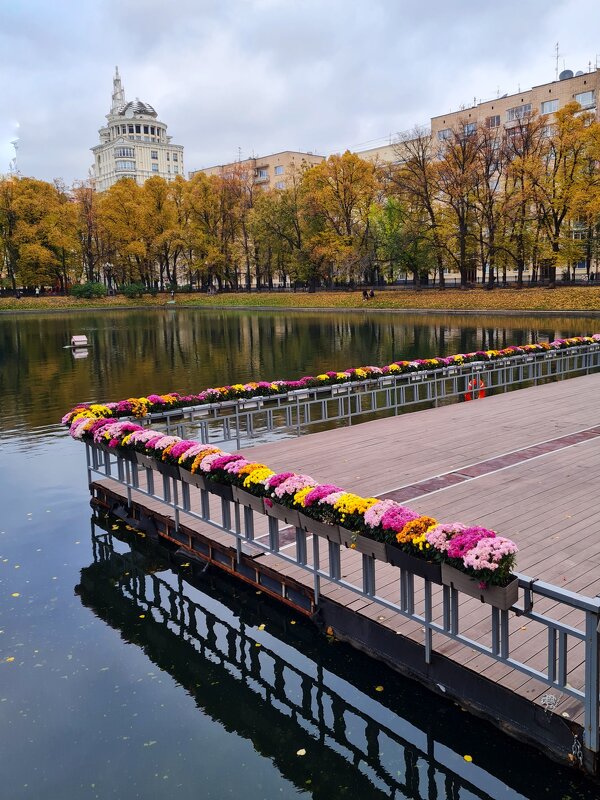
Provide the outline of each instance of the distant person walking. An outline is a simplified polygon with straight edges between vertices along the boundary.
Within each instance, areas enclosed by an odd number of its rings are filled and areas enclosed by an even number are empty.
[[[362,293],[363,299],[363,301],[368,301],[369,297],[368,293],[366,289],[364,289]]]

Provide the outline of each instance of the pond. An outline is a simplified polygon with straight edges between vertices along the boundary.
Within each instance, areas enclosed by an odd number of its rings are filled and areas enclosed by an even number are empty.
[[[450,703],[326,636],[293,613],[212,570],[177,567],[167,551],[155,549],[111,520],[92,520],[82,446],[72,441],[59,423],[63,413],[77,401],[114,399],[172,390],[184,392],[251,379],[294,378],[327,370],[439,355],[596,332],[595,321],[576,318],[434,316],[362,313],[220,312],[184,310],[0,316],[0,643],[0,704],[3,796],[11,799],[154,798],[347,798],[568,798],[590,800],[599,794],[597,784],[517,743]],[[86,334],[91,344],[86,358],[75,358],[66,347],[72,334]]]

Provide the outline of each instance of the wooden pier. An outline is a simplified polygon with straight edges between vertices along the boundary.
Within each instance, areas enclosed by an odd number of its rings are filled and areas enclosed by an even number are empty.
[[[600,484],[600,426],[597,412],[600,377],[590,375],[478,400],[407,414],[251,448],[251,457],[276,470],[294,469],[361,495],[392,498],[445,522],[458,521],[490,527],[518,542],[518,571],[559,588],[593,599],[600,593],[600,506],[597,489]],[[381,601],[397,602],[399,569],[377,561],[375,567],[377,599],[360,596],[335,582],[322,581],[316,598],[310,573],[276,554],[259,550],[252,543],[244,544],[241,554],[230,534],[218,530],[144,492],[142,470],[139,492],[110,477],[92,481],[93,502],[109,509],[124,508],[131,522],[136,518],[159,534],[308,614],[318,612],[318,619],[335,634],[492,720],[514,734],[565,759],[579,762],[582,741],[597,738],[597,730],[585,730],[583,703],[566,690],[590,684],[591,668],[584,654],[584,642],[566,634],[586,627],[583,612],[546,597],[536,597],[534,614],[521,597],[524,614],[506,611],[511,640],[511,656],[541,674],[536,679],[511,666],[504,658],[494,659],[452,638],[433,632],[433,658],[426,660],[422,625],[385,606]],[[476,642],[490,640],[490,615],[480,602],[467,598],[461,601],[460,632]],[[434,616],[446,608],[442,587],[428,587],[415,578],[413,603],[420,607],[430,589]],[[341,547],[341,579],[358,578],[362,567],[360,554]],[[279,548],[293,552],[298,546],[293,527],[280,533]],[[330,554],[325,540],[318,540],[312,556],[326,563]],[[256,521],[255,540],[268,540],[267,518]],[[556,655],[556,675],[543,679],[550,652]],[[559,627],[548,629],[535,615],[553,615]],[[589,772],[598,769],[593,752],[581,756]],[[200,506],[200,498],[193,496],[190,510]]]

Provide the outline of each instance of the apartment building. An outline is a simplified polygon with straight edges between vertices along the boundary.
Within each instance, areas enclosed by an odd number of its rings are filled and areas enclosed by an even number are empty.
[[[313,166],[325,160],[325,156],[308,152],[294,151],[283,151],[278,153],[236,161],[226,164],[208,167],[190,172],[189,177],[201,172],[207,175],[218,175],[225,176],[239,172],[247,173],[252,176],[254,185],[266,189],[285,189],[290,176],[298,169],[307,166]]]
[[[431,133],[441,141],[450,136],[451,132],[463,125],[466,135],[474,131],[478,125],[492,129],[503,127],[509,128],[531,113],[535,112],[548,117],[570,102],[576,101],[586,110],[594,112],[599,120],[597,100],[600,89],[600,68],[587,73],[579,72],[575,74],[570,70],[562,70],[558,80],[537,86],[524,91],[481,102],[475,105],[432,117],[431,122]]]
[[[114,77],[111,109],[107,115],[107,124],[99,130],[100,143],[91,148],[94,155],[93,173],[96,191],[104,191],[123,177],[132,178],[141,186],[148,177],[156,175],[171,181],[178,175],[184,175],[183,146],[173,144],[171,136],[167,135],[167,125],[158,119],[158,114],[152,106],[138,99],[127,102],[117,66]]]

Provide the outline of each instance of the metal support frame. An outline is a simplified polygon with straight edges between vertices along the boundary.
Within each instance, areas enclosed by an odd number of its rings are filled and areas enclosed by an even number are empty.
[[[171,508],[176,522],[180,512],[231,535],[239,557],[242,541],[252,541],[255,547],[303,569],[312,575],[315,606],[319,604],[323,581],[337,585],[421,625],[424,633],[424,657],[428,664],[434,656],[432,633],[455,641],[540,681],[583,703],[585,716],[584,747],[595,753],[600,752],[599,719],[600,666],[599,651],[600,599],[586,597],[524,575],[518,575],[524,605],[505,612],[488,605],[490,638],[489,644],[461,633],[460,620],[463,595],[453,587],[443,586],[440,593],[441,609],[434,615],[431,582],[399,569],[398,600],[392,601],[377,595],[377,563],[373,557],[362,554],[360,576],[356,583],[342,577],[340,545],[332,541],[327,545],[328,569],[321,566],[321,538],[296,528],[294,549],[280,549],[279,519],[268,515],[268,536],[256,539],[254,535],[254,514],[259,512],[243,506],[243,531],[240,524],[240,507],[238,502],[220,498],[220,520],[211,516],[208,490],[200,490],[200,509],[198,513],[189,507],[189,497],[178,490],[179,481],[173,480],[173,488],[157,498]],[[509,620],[511,612],[547,629],[546,669],[536,669],[513,656]],[[88,474],[97,473],[113,479],[127,488],[127,496],[143,504],[145,496],[156,498],[152,484],[145,490],[131,477],[137,472],[133,463],[130,470],[121,470],[122,478],[115,477],[115,457],[92,444],[86,443],[86,461]],[[534,611],[534,599],[547,598],[558,604],[552,616]],[[568,625],[559,621],[573,608],[584,615],[585,624],[579,627]],[[586,664],[583,686],[572,685],[571,672],[582,661]],[[415,580],[423,581],[424,597],[418,609],[415,597]],[[307,537],[312,536],[312,560],[308,556]],[[232,505],[235,523],[232,527]]]

